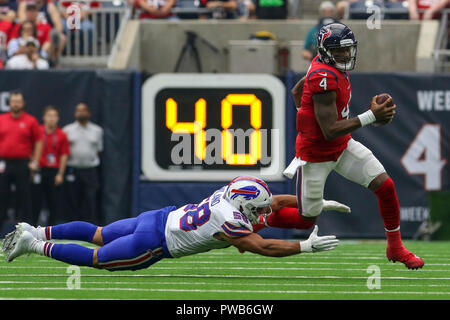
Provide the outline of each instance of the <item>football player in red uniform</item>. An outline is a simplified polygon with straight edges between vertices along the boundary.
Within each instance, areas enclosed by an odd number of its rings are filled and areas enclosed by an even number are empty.
[[[326,180],[332,169],[344,177],[373,191],[377,197],[380,211],[384,224],[387,241],[387,258],[392,261],[400,261],[410,268],[422,268],[424,261],[406,249],[403,245],[400,232],[400,209],[393,180],[387,174],[383,166],[368,148],[353,139],[350,132],[373,123],[386,124],[392,120],[396,107],[391,98],[377,105],[376,96],[372,99],[369,110],[353,118],[348,117],[351,97],[351,86],[348,72],[354,68],[356,60],[357,42],[352,31],[343,23],[333,23],[322,27],[319,31],[317,39],[318,54],[313,60],[306,76],[299,81],[291,91],[298,109],[297,120],[296,158],[293,162],[297,170],[297,200],[299,217],[293,217],[292,213],[274,213],[261,223],[270,226],[282,226],[296,220],[297,228],[311,227],[320,213],[325,209],[323,195]]]

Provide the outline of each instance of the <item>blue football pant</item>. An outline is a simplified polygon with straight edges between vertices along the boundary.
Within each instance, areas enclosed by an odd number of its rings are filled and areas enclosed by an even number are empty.
[[[164,258],[172,258],[165,245],[165,237],[164,232],[168,214],[177,208],[173,207],[167,207],[162,209],[145,212],[134,218],[123,219],[112,223],[102,228],[102,236],[104,245],[97,250],[98,268],[106,269],[110,271],[125,270],[136,270],[146,268]],[[87,248],[76,244],[49,244],[45,250],[44,254],[58,260],[72,264],[84,266],[93,266],[92,264],[94,249]],[[77,221],[52,227],[52,239],[66,239],[87,241],[91,242],[97,226],[84,222]]]
[[[123,219],[112,223],[102,228],[102,234],[104,246],[98,249],[97,255],[99,267],[110,271],[125,270],[137,270],[146,268],[162,259],[171,257],[165,246],[165,238],[164,231],[168,213],[176,208],[174,207],[167,207],[162,209],[145,212],[134,218]]]

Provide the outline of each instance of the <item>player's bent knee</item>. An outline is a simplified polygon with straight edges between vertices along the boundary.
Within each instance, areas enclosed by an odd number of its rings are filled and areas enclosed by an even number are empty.
[[[320,200],[313,201],[315,202],[313,203],[309,203],[307,207],[303,209],[302,216],[308,218],[315,218],[322,212],[323,206],[323,202],[321,198]]]
[[[306,181],[305,196],[309,199],[322,199],[323,197],[323,189],[324,185],[322,180],[319,180],[311,179]]]
[[[381,163],[375,158],[372,158],[371,160],[366,163],[363,167],[363,171],[366,177],[372,181],[376,178],[383,174],[387,175],[385,169]]]
[[[390,180],[390,182],[387,186],[387,187],[393,189],[391,190],[395,190],[395,186],[392,180],[386,172],[383,173],[379,175],[371,181],[368,187],[368,189],[375,192],[377,190],[383,185],[384,185],[386,181]]]

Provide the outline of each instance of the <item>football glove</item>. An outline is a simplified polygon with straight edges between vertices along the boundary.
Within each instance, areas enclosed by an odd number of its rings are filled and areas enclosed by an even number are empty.
[[[315,225],[314,229],[307,240],[303,241],[300,241],[300,253],[313,253],[321,251],[326,251],[334,249],[338,245],[339,241],[334,235],[326,236],[317,236],[318,231],[318,227],[319,226]]]

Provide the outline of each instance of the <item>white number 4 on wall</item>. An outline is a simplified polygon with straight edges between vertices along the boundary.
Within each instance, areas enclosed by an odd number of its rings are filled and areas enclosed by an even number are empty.
[[[400,161],[410,175],[424,175],[425,180],[424,185],[425,190],[432,191],[441,190],[442,186],[442,177],[441,172],[447,161],[441,158],[441,127],[437,124],[425,124],[418,132],[415,138]]]

